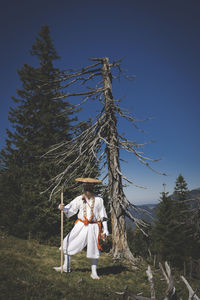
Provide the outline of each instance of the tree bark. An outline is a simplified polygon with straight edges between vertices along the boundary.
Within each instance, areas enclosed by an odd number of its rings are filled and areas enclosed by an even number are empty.
[[[102,72],[104,84],[104,96],[105,102],[106,120],[108,123],[107,129],[105,133],[108,143],[106,147],[108,170],[108,180],[110,203],[111,211],[112,233],[112,254],[115,259],[125,258],[134,262],[136,261],[132,254],[130,250],[127,242],[127,238],[125,222],[125,216],[121,207],[119,200],[123,201],[124,196],[122,183],[122,179],[120,173],[119,151],[118,142],[117,122],[115,112],[115,106],[113,97],[112,92],[112,76],[111,72],[108,58],[104,58],[103,61]]]

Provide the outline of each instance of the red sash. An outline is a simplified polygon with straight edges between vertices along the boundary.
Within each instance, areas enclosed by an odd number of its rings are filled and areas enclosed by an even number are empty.
[[[98,238],[97,247],[100,251],[102,251],[102,247],[100,245],[101,233],[102,227],[102,223],[99,221],[92,221],[88,220],[85,216],[84,218],[85,220],[78,219],[75,221],[75,225],[78,221],[81,221],[86,226],[89,224],[98,224],[99,230]]]

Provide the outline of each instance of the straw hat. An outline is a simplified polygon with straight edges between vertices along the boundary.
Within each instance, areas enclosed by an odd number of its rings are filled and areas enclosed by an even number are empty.
[[[93,178],[76,178],[75,180],[76,182],[89,183],[100,183],[101,181],[101,180]]]

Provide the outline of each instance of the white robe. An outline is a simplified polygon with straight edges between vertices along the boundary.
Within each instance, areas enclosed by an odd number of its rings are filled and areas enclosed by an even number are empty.
[[[97,246],[99,230],[98,224],[97,223],[85,225],[82,221],[78,221],[74,226],[67,236],[63,239],[63,248],[64,254],[73,255],[83,250],[84,247],[87,246],[87,252],[86,254],[87,258],[98,259],[100,255],[100,252]],[[82,196],[78,196],[68,204],[64,207],[64,211],[65,215],[69,218],[74,215],[78,212],[78,219],[84,220],[83,209],[83,203]],[[94,221],[103,221],[107,216],[105,208],[103,203],[103,199],[100,197],[95,197],[94,210],[93,208]],[[87,219],[90,219],[91,215],[91,208],[92,200],[88,200],[86,197],[87,201],[86,206]]]

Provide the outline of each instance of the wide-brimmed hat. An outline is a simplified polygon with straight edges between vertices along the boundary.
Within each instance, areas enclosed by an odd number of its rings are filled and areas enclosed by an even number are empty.
[[[76,178],[75,180],[76,182],[89,183],[101,183],[101,180],[94,178]]]

